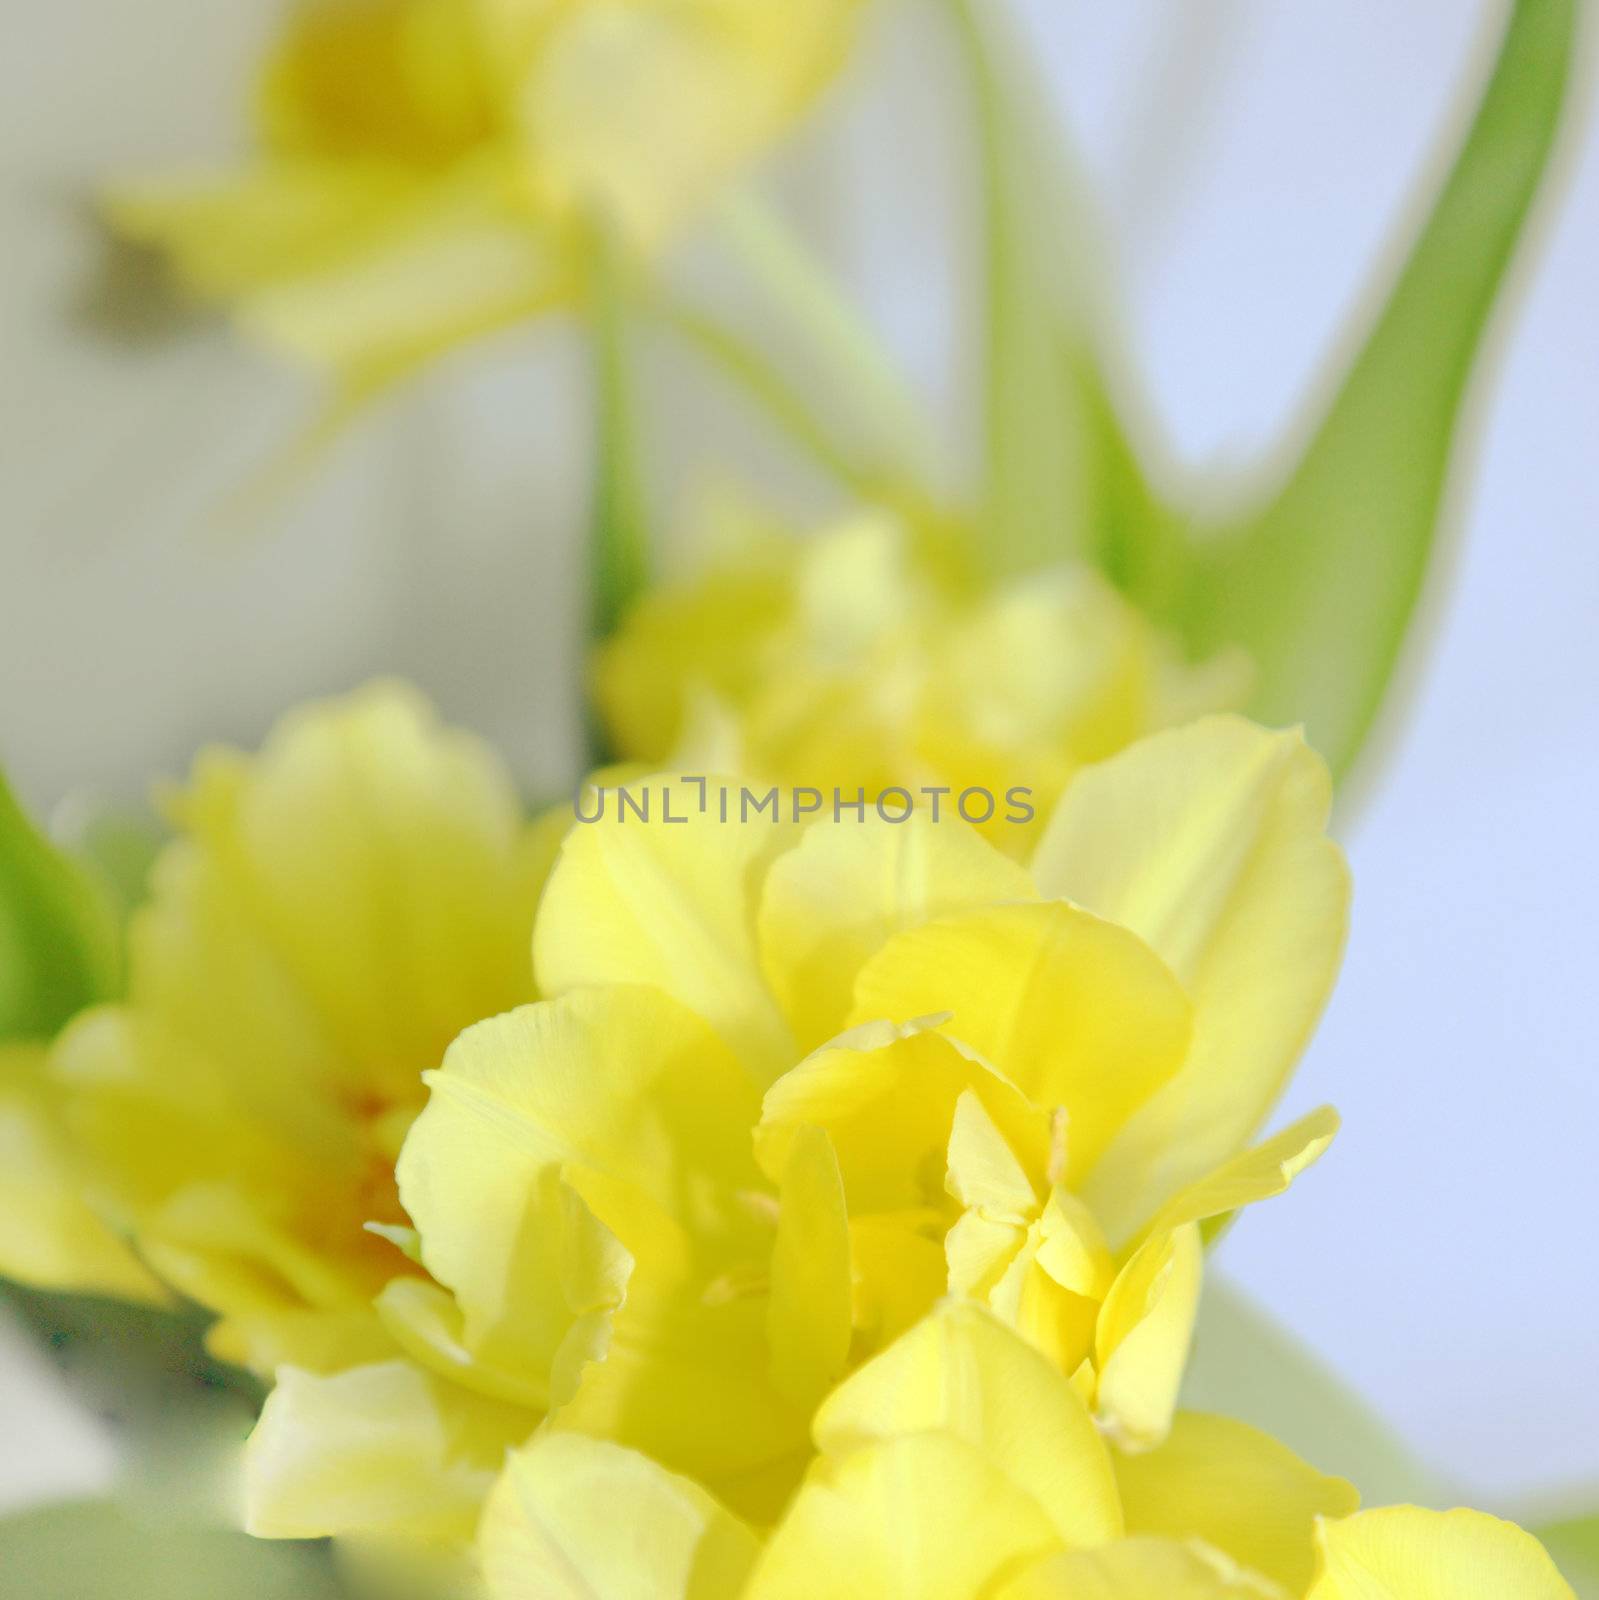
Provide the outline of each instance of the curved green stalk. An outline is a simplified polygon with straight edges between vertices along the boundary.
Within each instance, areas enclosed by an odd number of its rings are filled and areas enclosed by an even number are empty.
[[[1185,543],[1177,588],[1140,596],[1166,614],[1197,652],[1240,643],[1253,655],[1259,676],[1252,712],[1268,722],[1302,721],[1339,776],[1346,774],[1372,729],[1402,650],[1433,553],[1461,411],[1476,359],[1555,139],[1573,52],[1577,0],[1517,0],[1470,131],[1395,285],[1285,487],[1264,509],[1232,526],[1207,531]],[[1169,582],[1173,566],[1169,551],[1151,567]]]
[[[897,478],[922,488],[927,484],[935,454],[932,431],[920,402],[870,324],[840,293],[837,285],[784,220],[755,197],[746,194],[722,207],[722,235],[773,310],[805,341],[807,353],[816,361],[841,404],[856,408],[877,452]]]
[[[765,412],[781,433],[827,475],[864,498],[876,498],[883,479],[860,462],[852,453],[836,442],[798,391],[763,353],[710,316],[684,304],[672,302],[658,307],[663,323],[691,345]]]
[[[967,0],[949,0],[970,80],[982,173],[985,363],[984,423],[986,467],[982,556],[992,572],[1005,576],[1089,551],[1093,534],[1087,428],[1080,397],[1060,359],[1055,334],[1073,308],[1072,234],[1083,213],[1074,202],[1056,140],[1019,50],[1000,32],[998,15]]]
[[[661,303],[656,309],[664,325],[687,342],[764,412],[779,434],[852,497],[865,503],[889,507],[915,519],[931,516],[933,511],[923,491],[899,479],[890,467],[872,462],[840,442],[799,392],[764,353],[710,316],[682,303]]]
[[[611,633],[647,584],[649,539],[639,463],[632,374],[628,348],[628,307],[619,252],[609,240],[600,240],[595,250],[589,305],[595,415],[595,469],[590,534],[591,570],[590,640],[598,641]]]

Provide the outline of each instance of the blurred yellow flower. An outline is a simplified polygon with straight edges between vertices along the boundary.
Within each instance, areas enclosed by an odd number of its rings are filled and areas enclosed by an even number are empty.
[[[194,290],[229,303],[247,331],[337,373],[352,393],[383,383],[455,342],[580,296],[588,231],[599,223],[640,252],[652,252],[789,126],[846,52],[862,0],[810,0],[798,7],[743,0],[299,0],[262,74],[257,109],[258,154],[235,171],[124,182],[108,194],[108,214],[118,232],[164,251]]]
[[[558,1426],[633,1446],[760,1520],[774,1517],[806,1466],[814,1407],[844,1374],[893,1340],[949,1292],[982,1303],[1025,1334],[1120,1442],[1150,1448],[1167,1435],[1198,1296],[1203,1235],[1240,1207],[1279,1192],[1332,1138],[1330,1111],[1247,1150],[1321,1010],[1339,961],[1348,892],[1342,857],[1325,835],[1329,779],[1301,740],[1224,716],[1156,736],[1075,777],[1026,871],[957,820],[721,821],[714,792],[701,815],[693,782],[660,780],[681,825],[624,813],[572,828],[544,895],[533,940],[541,1003],[473,1025],[451,1046],[398,1162],[399,1192],[429,1276],[396,1278],[378,1298],[384,1325],[417,1365],[284,1383],[269,1402],[252,1451],[252,1525],[299,1536],[405,1519],[404,1507],[442,1488],[440,1439],[484,1438],[475,1418],[493,1401],[508,1433],[551,1414]],[[376,1454],[341,1422],[353,1390],[380,1383],[405,1390],[417,1450]],[[308,1459],[321,1474],[314,1498],[298,1485]],[[487,1443],[470,1451],[478,1475],[495,1465]]]
[[[1015,1600],[1299,1600],[1414,1600],[1571,1600],[1571,1591],[1532,1537],[1476,1512],[1435,1513],[1402,1506],[1356,1514],[1358,1495],[1348,1482],[1320,1474],[1271,1438],[1226,1418],[1184,1413],[1170,1446],[1136,1458],[1108,1449],[1069,1383],[1000,1321],[968,1304],[945,1303],[826,1399],[813,1423],[818,1456],[768,1538],[740,1520],[697,1484],[611,1442],[546,1429],[512,1455],[488,1502],[478,1542],[491,1600]]]
[[[393,1241],[367,1230],[403,1228],[392,1163],[424,1093],[420,1075],[465,1023],[531,998],[528,943],[537,893],[553,847],[546,829],[524,825],[509,776],[474,737],[440,729],[427,705],[401,687],[382,685],[286,717],[257,758],[215,749],[199,758],[190,785],[169,802],[179,833],[154,866],[152,896],[131,926],[128,999],[83,1013],[58,1040],[52,1063],[90,1195],[158,1277],[221,1316],[210,1337],[216,1352],[267,1374],[282,1360],[314,1368],[343,1365],[391,1350],[371,1311],[371,1297],[392,1275],[413,1270]],[[59,1282],[87,1269],[63,1261]]]
[[[128,1245],[116,1235],[83,1195],[85,1176],[62,1126],[61,1090],[47,1071],[48,1054],[42,1044],[0,1043],[0,1274],[22,1283],[46,1288],[138,1299],[161,1300],[162,1290]]]
[[[1248,691],[1248,664],[1235,652],[1193,666],[1095,570],[1061,565],[994,587],[978,584],[951,551],[884,514],[864,513],[806,539],[734,524],[722,553],[691,580],[647,595],[597,654],[596,699],[619,756],[648,763],[741,771],[785,784],[876,795],[891,787],[943,786],[957,794],[973,785],[1002,796],[1014,785],[1028,788],[1037,817],[1045,817],[1073,772],[1149,732],[1240,703]],[[989,837],[1019,853],[1036,835],[997,818],[984,826]]]

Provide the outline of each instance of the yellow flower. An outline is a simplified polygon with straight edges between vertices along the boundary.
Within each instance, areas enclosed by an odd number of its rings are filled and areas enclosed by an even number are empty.
[[[1512,1600],[1574,1600],[1573,1592],[1535,1538],[1513,1525],[1475,1511],[1460,1509],[1442,1513],[1410,1507],[1386,1507],[1362,1513],[1345,1521],[1326,1524],[1317,1530],[1322,1569],[1310,1592],[1310,1600]]]
[[[1108,1449],[1073,1389],[1046,1360],[990,1314],[956,1301],[940,1307],[831,1394],[815,1416],[816,1461],[766,1539],[696,1484],[617,1444],[547,1428],[511,1456],[489,1500],[479,1535],[481,1566],[492,1600],[978,1600],[1296,1600],[1481,1600],[1571,1600],[1571,1591],[1530,1536],[1475,1512],[1434,1513],[1403,1507],[1354,1514],[1359,1498],[1346,1481],[1321,1475],[1272,1439],[1228,1418],[1184,1413],[1167,1445],[1139,1458]]]
[[[892,787],[945,786],[950,809],[968,787],[1003,795],[1021,785],[1038,817],[1046,816],[1076,768],[1107,757],[1148,732],[1239,703],[1247,688],[1247,668],[1235,654],[1193,667],[1091,568],[1064,566],[1037,572],[996,589],[977,584],[947,550],[883,514],[865,513],[807,539],[739,530],[730,549],[693,580],[646,596],[597,655],[596,698],[620,756],[648,763],[735,770],[787,784],[875,796]],[[983,831],[1020,854],[1037,832],[1006,822],[1004,805]]]
[[[260,79],[257,157],[237,171],[125,183],[108,197],[111,221],[124,234],[162,249],[195,290],[230,303],[247,330],[306,359],[335,368],[353,391],[382,382],[464,338],[572,300],[580,291],[586,230],[599,219],[640,251],[654,251],[745,164],[783,133],[847,50],[860,0],[810,0],[798,8],[757,0],[437,0],[300,0]]]
[[[416,1428],[432,1438],[458,1427],[450,1395],[498,1403],[527,1430],[540,1418],[637,1448],[758,1519],[774,1516],[805,1467],[813,1408],[842,1375],[885,1346],[948,1292],[980,1301],[1026,1334],[1120,1440],[1149,1447],[1167,1433],[1198,1294],[1203,1235],[1240,1207],[1280,1191],[1331,1139],[1326,1111],[1248,1151],[1328,992],[1342,943],[1347,887],[1341,855],[1325,836],[1328,776],[1299,738],[1216,717],[1145,741],[1072,781],[1028,872],[958,821],[722,822],[714,789],[700,815],[691,781],[668,786],[674,823],[624,814],[571,830],[541,905],[533,943],[542,1002],[472,1026],[451,1046],[398,1162],[399,1187],[429,1278],[397,1278],[378,1299],[385,1326],[430,1379]],[[253,1452],[253,1525],[298,1534],[339,1531],[351,1510],[331,1491],[318,1498],[319,1523],[281,1514],[317,1429],[326,1481],[341,1397],[327,1378],[272,1397]],[[387,1514],[395,1525],[414,1485],[395,1484]]]
[[[0,1043],[0,1275],[42,1288],[152,1300],[162,1299],[161,1287],[84,1196],[84,1174],[63,1128],[60,1089],[47,1072],[47,1050],[39,1044]]]
[[[403,1226],[391,1165],[424,1094],[420,1075],[464,1024],[532,997],[528,942],[536,896],[549,858],[548,830],[524,826],[510,779],[475,738],[441,729],[424,703],[402,688],[381,685],[286,718],[256,758],[217,749],[199,758],[189,787],[170,801],[179,833],[154,866],[152,898],[132,922],[127,1001],[82,1014],[57,1042],[53,1063],[92,1192],[159,1277],[222,1316],[211,1337],[217,1352],[268,1373],[282,1359],[324,1368],[389,1350],[371,1312],[371,1296],[397,1271],[413,1270],[393,1243],[366,1228]]]

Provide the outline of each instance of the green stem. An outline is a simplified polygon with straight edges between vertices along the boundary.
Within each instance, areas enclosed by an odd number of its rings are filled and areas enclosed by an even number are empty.
[[[835,281],[778,213],[747,193],[724,206],[721,216],[723,234],[771,304],[801,336],[838,396],[859,406],[895,476],[911,484],[925,485],[934,456],[933,432],[920,402],[870,323],[840,293]]]
[[[591,648],[611,635],[647,586],[649,539],[640,467],[632,375],[628,347],[628,313],[624,266],[615,242],[603,234],[596,242],[589,288],[589,325],[595,425],[595,462],[590,530],[590,612],[588,642]],[[606,740],[590,714],[589,751],[592,766],[608,758]]]
[[[661,320],[760,406],[782,434],[829,476],[856,495],[869,500],[893,500],[892,475],[864,464],[855,454],[838,443],[795,388],[766,355],[710,316],[678,302],[659,306]]]
[[[986,473],[982,556],[994,574],[1011,575],[1090,553],[1091,470],[1086,457],[1088,424],[1061,353],[1058,330],[1081,268],[1068,248],[1068,237],[1079,218],[1043,104],[1021,52],[1001,29],[1002,19],[987,7],[981,15],[971,0],[947,0],[969,83],[980,167],[984,265],[984,424]],[[1071,249],[1083,250],[1080,227],[1070,239]]]
[[[639,465],[632,374],[628,357],[627,315],[621,270],[614,247],[605,242],[596,249],[591,289],[590,324],[596,431],[596,460],[591,530],[591,639],[597,642],[610,634],[647,584],[648,539]]]

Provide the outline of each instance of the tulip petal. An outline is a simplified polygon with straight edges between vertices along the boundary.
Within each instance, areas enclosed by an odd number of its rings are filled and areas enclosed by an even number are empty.
[[[1019,1489],[976,1448],[949,1434],[930,1432],[873,1442],[839,1457],[822,1457],[812,1469],[757,1565],[743,1600],[948,1600],[969,1600],[1011,1569],[1048,1551],[1057,1543],[1054,1528],[1036,1501]]]
[[[581,991],[477,1024],[452,1045],[441,1071],[427,1075],[434,1094],[405,1143],[398,1170],[401,1197],[421,1233],[423,1259],[436,1279],[453,1290],[464,1314],[464,1340],[496,1365],[548,1380],[574,1327],[591,1314],[620,1306],[637,1250],[655,1249],[676,1257],[683,1229],[731,1242],[758,1237],[755,1223],[736,1210],[732,1195],[759,1182],[745,1140],[756,1115],[756,1098],[734,1061],[702,1024],[655,990],[620,988]],[[725,1194],[722,1210],[677,1217],[672,1210],[683,1193]]]
[[[759,934],[763,962],[803,1049],[812,1049],[842,1030],[852,1007],[856,977],[871,955],[896,933],[962,909],[1036,897],[1027,873],[957,819],[934,820],[920,811],[903,823],[891,824],[871,815],[864,823],[847,822],[809,827],[797,847],[780,858],[769,873],[760,909]]]
[[[247,1447],[245,1461],[246,1525],[259,1538],[313,1538],[338,1533],[389,1531],[444,1540],[468,1538],[506,1450],[531,1431],[536,1416],[478,1398],[403,1361],[391,1361],[319,1377],[289,1366],[281,1371]]]
[[[770,1176],[780,1177],[795,1130],[809,1124],[826,1130],[836,1151],[852,1217],[945,1204],[944,1166],[929,1168],[929,1152],[946,1152],[959,1099],[970,1089],[1026,1167],[1045,1164],[1048,1126],[1011,1084],[932,1023],[870,1023],[844,1033],[779,1079],[766,1094],[756,1141],[757,1157]]]
[[[1338,1131],[1339,1117],[1331,1107],[1322,1107],[1266,1140],[1228,1161],[1207,1177],[1186,1188],[1164,1207],[1151,1226],[1151,1232],[1170,1231],[1192,1221],[1202,1222],[1208,1243],[1237,1210],[1285,1192],[1300,1173],[1320,1159]]]
[[[351,401],[398,380],[457,343],[575,299],[575,281],[559,236],[513,206],[510,177],[494,168],[469,168],[455,181],[418,178],[385,163],[270,165],[239,177],[128,186],[112,194],[107,209],[118,231],[169,252],[183,275],[202,294],[232,299],[240,327],[269,345],[337,376],[343,395]]]
[[[1130,1538],[1099,1550],[1053,1555],[995,1591],[994,1600],[1124,1600],[1290,1600],[1289,1594],[1260,1576],[1240,1569],[1223,1555],[1199,1543],[1140,1537]]]
[[[865,1444],[933,1431],[946,1432],[966,1442],[1043,1508],[1067,1548],[1092,1546],[1121,1536],[1122,1520],[1109,1455],[1079,1397],[1064,1376],[1022,1338],[989,1313],[968,1301],[949,1301],[844,1382],[818,1410],[813,1430],[819,1449],[837,1456]]]
[[[864,967],[857,981],[854,1017],[903,1020],[935,1012],[950,1012],[949,1032],[992,1062],[1038,1106],[1065,1108],[1068,1184],[1090,1170],[1115,1133],[1182,1065],[1191,1026],[1188,1000],[1164,964],[1133,933],[1074,907],[1058,903],[993,906],[962,912],[894,936]]]
[[[699,817],[699,785],[655,778],[632,789],[654,808],[651,822],[616,808],[616,790],[606,792],[604,816],[570,831],[541,903],[534,941],[535,968],[541,992],[554,996],[581,985],[609,983],[648,984],[659,988],[711,1023],[740,1055],[751,1075],[764,1086],[796,1057],[790,1033],[763,981],[754,941],[754,894],[762,869],[782,843],[784,830],[758,817],[715,825]],[[667,818],[694,819],[694,825],[674,826]]]
[[[0,1044],[0,1274],[34,1287],[162,1302],[166,1293],[129,1247],[83,1197],[83,1179],[59,1125],[41,1047],[23,1044]]]
[[[554,1432],[541,1434],[511,1454],[488,1502],[478,1538],[483,1577],[492,1600],[736,1600],[758,1551],[754,1534],[693,1481],[672,1474],[635,1451],[576,1434]]]
[[[1136,1115],[1089,1177],[1084,1192],[1114,1241],[1124,1239],[1167,1198],[1234,1155],[1265,1117],[1312,1030],[1335,978],[1347,924],[1348,878],[1342,854],[1324,833],[1332,793],[1326,768],[1296,733],[1270,733],[1237,718],[1221,715],[1149,738],[1076,777],[1048,826],[1033,865],[1041,893],[1064,896],[1140,935],[1168,965],[1194,1002],[1194,1034],[1184,1069]]]
[[[1516,1526],[1480,1512],[1460,1509],[1440,1513],[1406,1505],[1365,1511],[1341,1521],[1322,1521],[1317,1532],[1323,1566],[1306,1600],[1575,1600],[1572,1590],[1536,1539]]]
[[[781,1185],[777,1234],[771,1265],[772,1286],[766,1319],[774,1379],[782,1392],[808,1411],[833,1386],[846,1365],[852,1332],[852,1286],[850,1236],[839,1164],[825,1131],[804,1126],[791,1143]]]
[[[1190,1224],[1173,1232],[1154,1235],[1139,1247],[1117,1277],[1100,1310],[1095,1341],[1095,1364],[1098,1370],[1097,1413],[1102,1429],[1128,1449],[1149,1448],[1163,1440],[1171,1423],[1191,1341],[1202,1276],[1202,1242],[1197,1224]]]
[[[1360,1496],[1346,1480],[1318,1473],[1294,1453],[1268,1435],[1233,1419],[1194,1412],[1179,1413],[1164,1443],[1140,1455],[1116,1452],[1112,1458],[1130,1533],[1200,1540],[1297,1595],[1304,1593],[1315,1571],[1314,1532],[1317,1517],[1345,1517],[1356,1510]]]

